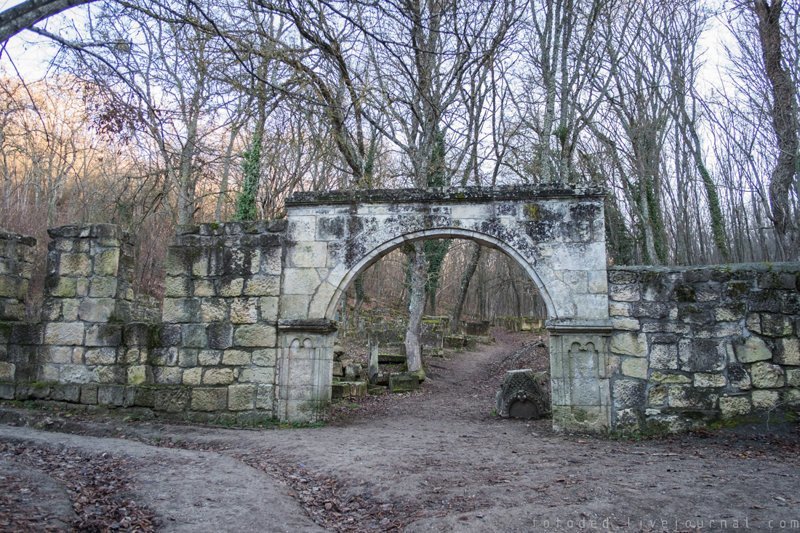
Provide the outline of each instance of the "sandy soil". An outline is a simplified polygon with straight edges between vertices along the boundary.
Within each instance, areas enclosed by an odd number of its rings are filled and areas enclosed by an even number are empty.
[[[800,529],[800,434],[796,427],[750,428],[641,441],[617,440],[553,433],[547,420],[530,422],[500,419],[493,415],[494,393],[506,369],[531,366],[546,370],[544,343],[532,335],[497,333],[497,344],[430,363],[429,379],[419,393],[378,397],[334,409],[331,422],[320,428],[276,430],[235,430],[100,417],[4,408],[0,414],[0,443],[18,447],[109,456],[123,461],[119,494],[107,497],[134,503],[154,514],[157,529],[204,531],[302,531],[323,528],[344,531],[564,531],[575,530],[677,531],[751,529]],[[32,473],[27,491],[39,486],[53,506],[47,524],[57,529],[75,523],[65,502],[75,497],[68,489],[69,476],[25,463]],[[14,474],[15,491],[25,484],[17,455],[0,452],[0,477]],[[0,518],[23,511],[22,503],[0,499]],[[41,505],[40,496],[28,492],[25,505]]]

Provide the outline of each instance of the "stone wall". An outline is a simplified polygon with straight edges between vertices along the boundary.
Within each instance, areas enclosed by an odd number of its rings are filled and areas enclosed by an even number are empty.
[[[284,240],[285,220],[268,223],[248,223],[206,224],[180,228],[174,245],[169,248],[159,347],[154,350],[152,361],[153,382],[157,385],[181,385],[192,389],[186,409],[198,413],[231,412],[238,418],[271,417],[275,409],[277,352],[277,322]]]
[[[610,343],[609,372],[612,376],[613,424],[618,429],[645,429],[679,431],[713,422],[771,415],[800,406],[800,349],[797,336],[800,331],[800,263],[720,266],[700,268],[617,267],[609,270],[609,309],[614,330]]]
[[[36,346],[30,347],[31,344],[35,345],[39,340],[35,333],[32,338],[30,329],[25,321],[26,312],[25,303],[33,267],[35,239],[11,233],[0,232],[0,398],[13,398],[13,386],[7,385],[21,379],[31,379],[35,369],[35,359]]]
[[[318,419],[330,399],[333,345],[337,325],[325,316],[332,290],[306,290],[307,277],[346,270],[335,260],[352,240],[344,239],[345,228],[355,232],[361,245],[371,232],[343,206],[321,211],[327,219],[339,216],[351,222],[300,228],[312,207],[303,205],[297,220],[181,227],[169,251],[162,313],[158,321],[140,321],[153,314],[136,306],[131,289],[133,246],[129,237],[112,225],[67,226],[51,230],[41,321],[25,321],[24,308],[35,240],[0,233],[0,399],[56,401],[87,406],[139,408],[195,420],[245,424],[275,418],[294,421]],[[549,319],[553,424],[557,429],[593,431],[678,430],[746,417],[769,416],[800,406],[800,263],[689,268],[619,267],[608,270],[608,305],[588,312],[592,317],[608,314],[611,319],[576,322],[559,317]],[[297,240],[300,233],[309,238],[338,226],[343,241],[321,247]],[[424,230],[438,236],[472,236],[462,220],[436,215],[459,230]],[[531,226],[525,206],[506,207],[509,228],[515,220]],[[298,312],[298,293],[302,288],[304,305],[319,299],[318,314]],[[392,236],[390,216],[382,220],[386,239]],[[408,230],[408,217],[395,217],[397,228]],[[371,258],[390,246],[377,244],[367,257]],[[559,265],[554,257],[550,269],[559,276]],[[551,296],[568,286],[562,279]],[[450,209],[471,212],[459,204]],[[362,263],[350,257],[354,269]],[[595,283],[594,293],[606,283]]]

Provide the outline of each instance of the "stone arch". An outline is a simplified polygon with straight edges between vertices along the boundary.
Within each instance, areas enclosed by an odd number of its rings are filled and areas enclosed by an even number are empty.
[[[333,346],[337,326],[333,319],[338,301],[354,277],[391,250],[409,241],[436,238],[467,238],[505,252],[526,271],[544,299],[548,314],[553,418],[555,428],[603,429],[610,426],[610,392],[608,352],[609,319],[603,199],[604,190],[530,186],[484,188],[336,191],[328,193],[296,193],[287,202],[287,227],[282,261],[278,321],[279,338],[277,411],[280,417],[289,420],[314,420],[330,401]],[[311,345],[301,350],[290,349],[291,339],[301,335],[308,337]]]
[[[532,280],[545,303],[549,318],[557,319],[558,315],[547,288],[538,275],[534,267],[514,248],[505,242],[493,236],[473,230],[456,227],[443,227],[416,231],[392,238],[374,248],[364,255],[341,279],[326,309],[325,318],[333,321],[339,301],[355,278],[388,253],[406,243],[419,240],[436,239],[465,239],[474,241],[491,248],[499,250],[516,261]]]

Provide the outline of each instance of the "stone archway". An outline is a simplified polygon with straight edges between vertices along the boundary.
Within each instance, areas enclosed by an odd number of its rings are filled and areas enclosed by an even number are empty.
[[[330,401],[332,350],[336,327],[332,320],[337,302],[352,280],[372,263],[406,241],[436,238],[468,238],[499,249],[516,260],[535,282],[547,305],[551,361],[554,427],[598,430],[610,427],[609,389],[607,371],[608,308],[603,191],[598,189],[568,189],[521,186],[489,189],[471,188],[424,190],[397,190],[295,194],[287,203],[288,226],[282,272],[278,330],[277,416],[289,420],[314,420]]]

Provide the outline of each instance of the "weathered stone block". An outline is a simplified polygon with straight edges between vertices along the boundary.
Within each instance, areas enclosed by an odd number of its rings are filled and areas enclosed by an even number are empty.
[[[252,351],[252,363],[257,366],[275,366],[277,358],[277,350],[272,348],[266,348]]]
[[[755,410],[771,410],[776,408],[780,401],[780,396],[778,391],[768,390],[755,390],[751,393],[752,399],[752,405]]]
[[[91,259],[89,254],[83,253],[62,253],[59,258],[58,274],[62,276],[85,277],[91,275]]]
[[[679,353],[680,369],[691,372],[709,372],[720,371],[725,367],[726,357],[725,345],[716,340],[708,339],[693,339],[679,342]]]
[[[207,328],[207,346],[212,349],[221,350],[231,347],[233,344],[233,327],[230,323],[221,322],[210,324]]]
[[[765,342],[765,341],[754,335],[747,338],[744,344],[735,346],[735,351],[738,361],[742,363],[750,363],[758,361],[768,360],[772,358],[772,352]]]
[[[722,418],[727,419],[734,418],[740,416],[748,415],[752,409],[751,401],[749,395],[745,396],[727,396],[719,398],[719,405],[722,417]]]
[[[155,367],[153,370],[153,379],[154,383],[167,385],[171,384],[176,385],[182,383],[182,377],[183,369],[179,367]]]
[[[254,298],[238,298],[231,301],[230,321],[235,324],[250,324],[258,322],[258,299]]]
[[[98,383],[113,384],[124,384],[127,378],[126,371],[126,367],[119,365],[104,365],[95,367]]]
[[[613,384],[612,393],[613,402],[616,409],[637,408],[643,408],[645,405],[645,396],[646,382],[644,381],[629,379],[616,379]]]
[[[788,368],[790,369],[785,369],[786,381],[786,385],[792,387],[800,387],[800,369]]]
[[[274,384],[275,380],[275,371],[274,367],[254,367],[250,368],[242,369],[239,379],[240,382],[249,383],[270,384]]]
[[[783,337],[792,335],[793,331],[793,327],[792,320],[787,316],[778,314],[762,313],[761,316],[761,326],[762,334],[771,337]]]
[[[274,275],[259,275],[248,279],[243,291],[244,295],[261,297],[268,296],[280,296],[280,276]],[[305,293],[308,294],[313,294],[313,290],[311,293]]]
[[[225,278],[220,281],[218,292],[219,296],[224,297],[237,297],[242,295],[244,284],[244,278]]]
[[[224,299],[216,298],[204,298],[200,304],[200,320],[203,322],[220,322],[226,320],[228,311],[228,307],[227,303]]]
[[[775,361],[783,365],[800,366],[800,339],[797,337],[781,338],[777,343],[777,348],[775,356]]]
[[[668,388],[668,406],[683,409],[709,410],[713,409],[718,397],[717,395],[690,386],[678,385],[670,385]]]
[[[148,367],[144,365],[136,365],[127,367],[127,383],[131,385],[139,385],[143,384],[147,382]]]
[[[640,323],[638,319],[625,317],[615,317],[611,319],[612,327],[616,330],[638,331],[640,328]]]
[[[193,295],[196,297],[212,297],[216,295],[216,290],[214,284],[211,280],[201,279],[195,279],[193,282]]]
[[[173,388],[159,388],[154,390],[153,407],[157,410],[175,413],[184,411],[188,407],[191,393],[190,390],[184,387],[175,387]]]
[[[213,388],[194,388],[191,393],[191,410],[210,412],[227,410],[227,388],[223,387],[217,387]]]
[[[228,410],[235,411],[249,410],[255,408],[256,392],[256,385],[232,385],[228,387]]]
[[[755,388],[776,388],[784,386],[785,380],[784,371],[780,366],[764,362],[757,362],[750,367],[750,371],[752,383]]]
[[[189,348],[205,348],[207,344],[206,324],[184,324],[182,327],[182,340],[183,338],[182,346]]]
[[[98,385],[85,385],[81,387],[80,398],[80,403],[88,405],[94,405],[98,403]]]
[[[668,344],[655,343],[650,346],[650,367],[655,369],[664,370],[677,370],[679,365],[678,356],[678,349],[677,344],[672,343]]]
[[[15,364],[7,362],[0,361],[0,381],[14,381],[16,374],[16,368]]]
[[[234,349],[228,349],[223,352],[222,364],[236,366],[251,365],[251,355],[249,351]]]
[[[199,309],[200,305],[198,300],[185,298],[165,298],[162,309],[162,321],[172,323],[195,322],[199,317]]]
[[[187,298],[192,296],[191,286],[192,288],[191,278],[184,276],[171,276],[167,275],[165,279],[165,298]]]
[[[234,345],[245,347],[274,347],[276,344],[276,332],[274,326],[268,326],[260,324],[255,324],[251,325],[244,325],[236,327],[234,334]]]
[[[63,383],[88,383],[97,382],[98,380],[96,369],[91,369],[84,365],[80,364],[65,364],[60,366],[59,380]]]
[[[203,384],[216,385],[227,385],[233,382],[234,378],[233,370],[228,368],[210,368],[204,370],[202,380]]]
[[[89,347],[98,346],[119,346],[122,341],[122,324],[91,324],[86,327],[85,345]]]
[[[274,397],[274,386],[270,384],[258,384],[257,387],[255,408],[258,409],[272,410],[275,398]]]
[[[188,368],[184,370],[182,378],[183,384],[188,385],[199,385],[201,382],[203,369],[200,367],[193,368]]]
[[[125,402],[125,387],[121,385],[100,385],[98,388],[98,404],[102,405],[123,406]]]
[[[88,298],[81,301],[79,308],[79,319],[88,322],[107,322],[113,317],[116,303],[114,299],[108,298]]]
[[[193,367],[197,366],[198,362],[198,354],[199,350],[190,348],[180,348],[178,351],[178,365],[184,368]]]
[[[115,276],[118,274],[118,270],[120,257],[120,252],[119,248],[111,248],[96,254],[94,258],[94,274],[97,276]]]
[[[220,364],[223,352],[220,350],[201,350],[198,354],[198,364],[202,366],[215,366]]]
[[[85,351],[85,360],[88,365],[110,365],[116,363],[116,348],[112,347],[104,347],[100,348],[92,348]]]
[[[648,362],[646,358],[633,358],[629,357],[623,359],[621,368],[623,375],[630,377],[642,379],[647,379],[648,367]]]
[[[654,371],[650,376],[650,381],[654,383],[675,384],[688,384],[692,382],[692,379],[688,376],[683,374],[671,373],[666,373],[658,372]]]
[[[81,322],[70,322],[68,323],[50,323],[45,326],[44,343],[48,345],[82,345],[84,342],[84,324]]]
[[[647,345],[645,335],[632,333],[614,333],[611,338],[610,348],[611,352],[620,355],[627,355],[637,357],[645,357],[647,353]]]
[[[696,373],[693,377],[695,387],[706,388],[712,388],[723,387],[727,384],[727,380],[723,374],[705,373]]]
[[[49,295],[58,298],[76,298],[78,282],[75,278],[66,278],[60,277],[55,279],[55,283],[49,288]]]

